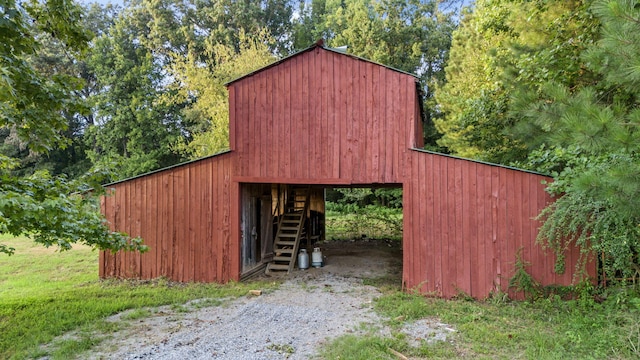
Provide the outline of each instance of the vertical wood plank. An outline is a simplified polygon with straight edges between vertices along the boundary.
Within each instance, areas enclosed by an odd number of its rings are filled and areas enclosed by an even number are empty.
[[[154,263],[151,275],[153,279],[161,276],[160,270],[161,258],[161,236],[160,223],[158,220],[160,219],[158,195],[159,195],[162,184],[161,179],[161,175],[159,174],[153,176],[153,180],[150,184],[150,207],[149,212],[151,232],[152,236],[154,238],[153,261]]]
[[[263,163],[262,173],[265,177],[270,176],[270,169],[273,164],[272,153],[274,152],[273,143],[274,136],[272,130],[272,119],[273,103],[272,99],[273,93],[271,87],[272,77],[265,73],[262,78],[261,84],[263,92],[260,93],[260,106],[263,114],[262,119],[263,122],[262,127],[262,140],[259,142],[262,144],[260,150]]]
[[[284,177],[284,157],[283,153],[285,148],[283,141],[285,141],[284,132],[284,123],[289,114],[285,112],[284,101],[286,95],[284,91],[284,76],[282,67],[275,67],[274,82],[275,92],[273,96],[273,133],[272,146],[267,146],[265,151],[273,152],[273,171],[272,176],[277,177]]]
[[[216,238],[215,247],[216,249],[214,258],[215,260],[215,267],[216,281],[221,282],[222,281],[222,270],[223,264],[222,257],[225,238],[230,235],[231,229],[226,225],[229,225],[229,215],[230,217],[229,208],[230,205],[222,199],[226,199],[226,191],[228,191],[228,187],[226,183],[225,175],[223,169],[216,167],[215,171],[217,179],[216,183],[217,187],[216,205],[219,207],[216,216],[218,233]]]
[[[362,121],[355,121],[362,118],[361,109],[362,108],[361,101],[362,94],[365,90],[360,82],[361,80],[361,73],[359,63],[355,63],[353,66],[353,75],[355,79],[354,82],[351,95],[353,104],[352,107],[353,113],[350,122],[353,130],[351,140],[353,153],[352,158],[353,163],[352,168],[352,183],[359,183],[362,165],[362,156],[360,146],[361,129],[364,125]]]
[[[443,277],[446,270],[446,262],[445,260],[448,255],[448,250],[445,246],[446,241],[443,237],[442,226],[443,226],[442,197],[445,196],[444,192],[446,188],[442,187],[443,171],[441,167],[441,156],[431,156],[432,161],[433,197],[433,204],[431,213],[429,214],[433,220],[433,227],[429,230],[434,240],[435,248],[435,282],[434,286],[437,295],[442,296]]]
[[[189,167],[189,207],[184,209],[189,213],[189,238],[190,242],[189,251],[189,264],[187,278],[191,281],[196,281],[196,269],[199,264],[198,249],[200,235],[198,231],[200,222],[199,215],[203,212],[201,199],[199,191],[199,175],[198,173],[199,163],[192,163]]]
[[[508,281],[510,276],[508,268],[511,257],[509,251],[509,223],[508,219],[510,215],[508,207],[508,181],[506,169],[500,168],[498,170],[499,174],[498,181],[499,181],[498,214],[497,224],[498,234],[498,241],[500,246],[498,274],[501,280],[502,291],[507,292]]]
[[[232,236],[225,239],[224,251],[227,253],[223,255],[225,264],[223,272],[223,278],[225,282],[231,280],[238,281],[241,270],[240,253],[240,238],[239,234],[240,222],[240,209],[239,205],[240,195],[240,190],[238,182],[231,182],[230,187],[231,201],[230,199],[231,224]]]
[[[319,110],[318,104],[321,99],[320,87],[319,82],[320,81],[319,74],[320,69],[316,67],[316,61],[319,56],[320,48],[306,54],[306,59],[304,71],[304,77],[307,82],[305,99],[307,103],[305,107],[305,127],[303,130],[308,146],[304,149],[310,156],[309,160],[305,162],[305,170],[303,176],[310,179],[318,178],[318,171],[323,165],[316,140],[320,135],[318,114]]]
[[[105,272],[106,262],[105,251],[100,251],[99,253],[98,266],[98,274],[101,279],[105,277]],[[109,215],[107,212],[106,203],[106,199],[105,195],[104,195],[100,197],[100,210],[104,217],[109,221]]]
[[[423,279],[433,279],[433,269],[434,259],[433,238],[431,235],[431,228],[427,226],[428,219],[428,213],[427,208],[432,206],[433,200],[433,195],[428,189],[428,185],[431,181],[426,163],[428,159],[423,156],[414,156],[422,154],[413,154],[414,162],[417,160],[419,166],[418,177],[420,180],[420,185],[414,198],[419,199],[419,212],[415,215],[419,221],[420,249],[419,256],[415,259],[420,265],[420,282]],[[433,281],[425,282],[421,289],[422,292],[433,291]]]
[[[391,170],[390,174],[391,178],[395,180],[398,179],[399,169],[399,157],[401,146],[400,136],[401,136],[398,124],[400,121],[400,114],[398,109],[400,104],[399,99],[400,94],[399,87],[399,78],[396,76],[392,76],[389,82],[391,87],[389,96],[390,100],[388,103],[391,108],[391,113],[389,121],[393,124],[389,132],[392,140],[391,143],[393,151],[390,164]]]
[[[123,207],[123,218],[124,222],[123,225],[124,231],[128,234],[132,234],[133,223],[132,221],[131,213],[133,206],[133,202],[131,198],[132,188],[134,185],[130,182],[122,185],[122,192],[123,197],[122,201]],[[121,252],[122,256],[122,260],[121,264],[123,268],[122,270],[122,274],[127,277],[132,277],[133,259],[130,252]]]
[[[468,274],[468,282],[469,291],[472,295],[481,296],[488,292],[485,284],[480,281],[479,273],[478,246],[479,246],[478,211],[478,177],[476,163],[470,162],[466,163],[468,170],[465,182],[468,194],[468,201],[465,207],[467,213],[465,216],[469,218],[468,228],[465,231],[465,240],[468,245],[469,251],[468,255],[469,259],[465,264],[465,270]]]
[[[255,146],[255,141],[261,142],[260,125],[260,119],[261,113],[259,113],[258,100],[257,100],[259,88],[259,74],[253,76],[254,77],[253,81],[247,83],[246,85],[248,89],[249,97],[248,115],[246,119],[248,123],[250,132],[250,143],[247,144],[247,149],[250,155],[248,158],[248,169],[250,173],[260,175],[261,150],[259,146]]]
[[[381,110],[379,106],[379,97],[378,93],[380,88],[380,67],[370,64],[371,74],[370,82],[371,86],[370,93],[371,100],[370,117],[372,126],[368,141],[370,144],[367,149],[371,152],[369,156],[371,163],[370,171],[367,172],[368,177],[367,182],[376,183],[382,183],[383,181],[380,175],[380,138],[380,123],[379,114]]]
[[[405,178],[404,170],[406,167],[404,163],[409,142],[407,141],[408,133],[408,129],[407,120],[413,112],[411,105],[407,103],[409,94],[407,87],[407,79],[404,77],[400,77],[400,94],[399,111],[400,115],[398,123],[399,123],[399,136],[400,141],[398,149],[399,155],[399,172],[397,176],[400,180]]]
[[[150,181],[150,177],[142,177],[139,182],[139,192],[138,194],[140,207],[137,212],[138,219],[137,220],[140,225],[140,235],[144,239],[145,243],[152,244],[154,240],[150,235],[148,210],[150,204],[148,203],[149,197],[147,192],[148,184]],[[150,270],[153,265],[151,261],[153,257],[151,251],[141,255],[138,251],[139,265],[140,271],[138,275],[144,279],[150,279]]]
[[[403,240],[403,286],[407,286],[406,290],[412,290],[416,285],[416,280],[418,277],[415,270],[416,265],[413,261],[413,257],[415,250],[415,244],[417,240],[415,236],[415,229],[413,225],[409,226],[407,222],[403,222],[404,231],[403,232],[404,237]],[[415,195],[413,190],[414,186],[414,182],[406,182],[403,191],[403,218],[413,218],[413,209],[416,205],[414,199]]]
[[[236,139],[237,135],[236,124],[237,117],[236,108],[236,84],[231,84],[228,88],[228,95],[229,117],[229,144],[231,150],[238,150],[236,146]]]
[[[463,189],[462,166],[462,161],[456,159],[451,162],[454,169],[454,198],[454,208],[450,210],[456,215],[454,215],[455,245],[456,249],[455,254],[456,263],[455,282],[455,286],[463,290],[465,282],[464,265],[465,259],[463,235],[462,234],[463,214]]]
[[[501,272],[500,262],[501,256],[500,249],[500,244],[502,240],[500,237],[500,227],[504,225],[500,218],[502,211],[499,211],[500,201],[500,170],[495,167],[491,167],[491,174],[491,236],[493,244],[493,248],[492,250],[493,256],[492,267],[493,281],[498,291],[503,291],[500,270]]]
[[[379,133],[378,137],[379,145],[379,161],[380,181],[383,183],[387,182],[387,168],[386,159],[390,146],[387,145],[386,141],[388,137],[387,132],[388,127],[387,108],[387,94],[386,87],[388,70],[381,68],[379,72],[379,85],[376,87],[379,99],[378,103],[379,123]]]
[[[285,140],[285,149],[289,150],[284,152],[284,156],[283,171],[281,172],[285,177],[289,178],[293,176],[293,173],[291,168],[292,160],[292,154],[295,150],[294,146],[293,137],[294,112],[292,108],[292,101],[294,101],[294,93],[292,87],[292,81],[295,81],[295,74],[291,75],[294,72],[293,61],[284,63],[284,87],[285,92],[284,97],[285,103],[284,108],[287,113],[284,123],[285,129],[283,136]]]
[[[476,179],[477,183],[476,202],[477,240],[476,242],[477,246],[476,262],[475,267],[472,263],[472,269],[476,269],[477,273],[477,283],[487,294],[492,291],[492,283],[488,281],[487,272],[487,264],[490,264],[491,259],[487,255],[486,249],[490,246],[491,237],[487,230],[487,226],[490,221],[487,216],[490,212],[491,201],[490,194],[490,188],[487,192],[486,179],[487,167],[481,165],[476,167]],[[472,280],[472,288],[474,287],[473,278]]]

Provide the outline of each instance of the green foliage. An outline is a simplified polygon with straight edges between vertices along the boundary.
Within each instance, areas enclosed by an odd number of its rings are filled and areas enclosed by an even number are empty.
[[[455,31],[451,51],[451,57],[446,69],[447,83],[437,90],[437,101],[445,116],[436,121],[436,127],[444,134],[439,143],[458,155],[499,163],[509,163],[527,158],[525,142],[531,137],[531,132],[522,131],[518,137],[509,130],[521,117],[513,111],[523,92],[530,94],[530,101],[535,101],[539,90],[546,82],[553,81],[564,84],[573,89],[589,84],[593,77],[586,69],[580,55],[597,37],[597,22],[587,10],[589,1],[522,1],[501,0],[497,1],[476,1],[474,10],[465,14],[459,28]]]
[[[338,188],[328,192],[326,206],[327,211],[326,226],[328,230],[327,237],[331,239],[354,239],[363,237],[376,238],[401,239],[403,226],[402,213],[402,188],[381,188],[377,189],[363,188]]]
[[[97,194],[89,191],[99,188],[100,174],[91,174],[83,178],[70,181],[63,177],[53,177],[45,171],[40,171],[26,177],[17,178],[11,174],[11,168],[6,166],[9,160],[0,157],[0,163],[4,163],[5,167],[0,169],[0,234],[8,233],[17,236],[25,234],[35,241],[47,247],[56,246],[62,250],[70,250],[73,243],[83,243],[104,250],[147,250],[140,239],[130,239],[124,234],[110,231],[99,212]],[[0,252],[11,254],[13,249],[4,245],[0,247]]]
[[[104,90],[92,96],[91,100],[95,108],[95,123],[87,129],[84,137],[93,163],[99,166],[112,169],[118,178],[128,177],[173,164],[180,160],[181,156],[172,151],[170,147],[181,135],[180,107],[158,101],[168,91],[163,85],[165,75],[160,63],[156,60],[152,50],[144,46],[144,40],[149,34],[149,29],[142,23],[149,17],[130,8],[119,14],[110,28],[94,41],[88,63],[96,78],[98,86]]]
[[[9,129],[24,148],[35,153],[46,153],[57,147],[62,148],[68,144],[64,131],[69,127],[69,120],[79,109],[77,92],[81,83],[77,74],[47,68],[44,63],[32,60],[43,56],[46,41],[55,42],[58,51],[78,56],[87,49],[88,33],[79,23],[81,10],[75,3],[63,0],[53,1],[17,3],[13,1],[5,1],[0,8],[2,12],[0,58],[0,129]],[[0,234],[7,233],[15,235],[26,234],[42,245],[48,246],[55,245],[64,250],[69,249],[73,243],[81,242],[101,249],[145,250],[140,239],[128,239],[126,235],[110,231],[99,214],[97,201],[88,190],[99,189],[97,172],[75,181],[50,175],[47,171],[39,171],[24,177],[16,175],[18,161],[0,153]],[[0,252],[12,254],[13,248],[7,245],[0,245]]]
[[[67,140],[60,133],[68,126],[61,110],[69,110],[78,106],[72,92],[81,86],[77,78],[63,74],[56,74],[49,76],[38,71],[29,60],[43,47],[41,40],[56,39],[66,51],[77,54],[85,50],[89,35],[79,24],[81,11],[77,4],[67,0],[19,2],[7,0],[2,3],[0,10],[3,20],[0,25],[0,127],[12,128],[20,139],[31,149],[38,152],[44,152],[58,145],[65,145]],[[49,35],[41,38],[41,34]]]
[[[520,248],[516,254],[516,260],[514,266],[515,271],[513,276],[509,280],[508,287],[514,289],[518,292],[523,292],[526,298],[533,300],[537,298],[541,295],[541,285],[527,272],[526,268],[532,265],[522,259],[522,248]]]
[[[189,128],[191,135],[190,141],[180,141],[173,147],[178,151],[184,153],[191,158],[197,158],[217,153],[229,148],[229,121],[228,94],[225,84],[244,75],[267,65],[275,60],[267,45],[271,40],[270,36],[264,32],[255,36],[247,35],[242,30],[238,36],[238,50],[231,46],[217,44],[210,49],[211,58],[206,60],[206,66],[202,66],[196,58],[179,58],[180,54],[174,54],[175,59],[171,69],[171,73],[175,79],[177,87],[175,92],[164,99],[169,103],[188,103],[183,112],[186,121],[190,124]]]
[[[555,178],[548,191],[559,198],[539,215],[544,222],[540,230],[539,241],[555,250],[561,263],[563,259],[562,253],[568,246],[579,245],[585,255],[579,264],[578,275],[583,275],[587,254],[604,256],[603,266],[608,278],[635,278],[639,277],[640,226],[640,181],[639,134],[636,128],[640,122],[638,106],[638,82],[634,80],[640,75],[640,71],[631,62],[619,60],[623,58],[631,59],[640,56],[640,36],[635,34],[640,22],[640,10],[631,1],[596,1],[592,9],[601,24],[601,39],[581,53],[581,58],[600,80],[575,89],[553,80],[543,84],[538,92],[522,95],[518,102],[518,111],[523,117],[521,128],[530,135],[530,146],[547,145],[532,153],[531,163],[538,165],[544,170],[551,170]]]

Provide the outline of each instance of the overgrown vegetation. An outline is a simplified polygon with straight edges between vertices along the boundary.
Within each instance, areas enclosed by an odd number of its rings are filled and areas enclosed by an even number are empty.
[[[326,206],[326,226],[327,232],[326,236],[327,240],[342,239],[357,239],[364,238],[400,240],[402,236],[403,219],[402,214],[402,189],[384,189],[352,188],[344,189],[328,190]]]
[[[159,279],[151,281],[101,281],[97,279],[98,269],[97,253],[86,246],[75,247],[73,251],[58,253],[45,249],[25,238],[11,238],[4,236],[0,239],[18,250],[14,256],[0,258],[0,338],[0,358],[11,359],[36,358],[49,355],[56,359],[69,359],[98,344],[112,332],[127,326],[125,322],[152,314],[148,307],[163,305],[183,306],[187,312],[191,307],[184,307],[185,302],[194,299],[206,299],[195,303],[193,307],[220,305],[220,299],[245,295],[252,287],[259,286],[264,289],[273,288],[274,283],[233,283],[225,285],[213,284],[178,284]],[[106,317],[129,309],[133,310],[123,317],[124,322],[105,321]],[[51,343],[56,337],[75,330],[76,336],[66,339],[60,339],[47,348],[40,346]]]
[[[325,347],[323,355],[326,359],[397,359],[396,351],[410,358],[446,359],[457,358],[527,358],[532,359],[603,358],[630,359],[640,357],[640,296],[628,288],[611,289],[594,297],[594,288],[571,289],[579,296],[574,300],[563,300],[562,290],[539,292],[536,297],[524,302],[511,301],[501,293],[480,302],[466,298],[448,300],[424,297],[418,294],[400,291],[400,278],[366,279],[368,284],[380,286],[384,294],[374,301],[375,310],[388,319],[385,323],[392,328],[391,335],[385,337],[372,333],[362,336],[349,335],[338,338]],[[411,346],[405,334],[399,330],[403,324],[419,320],[427,320],[444,323],[456,331],[449,334],[446,341],[422,342],[418,347]],[[528,283],[535,289],[542,290],[534,283]],[[521,276],[526,276],[526,266],[522,264],[524,272]]]

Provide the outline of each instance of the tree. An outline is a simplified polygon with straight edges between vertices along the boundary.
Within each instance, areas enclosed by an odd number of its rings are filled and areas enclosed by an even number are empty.
[[[131,8],[120,14],[108,31],[94,40],[88,64],[101,90],[89,98],[94,106],[94,124],[88,127],[85,134],[85,140],[90,149],[89,154],[94,164],[112,169],[118,178],[133,176],[159,168],[175,164],[181,160],[181,155],[171,149],[171,145],[177,142],[181,136],[181,104],[166,104],[158,100],[169,91],[163,84],[166,80],[166,73],[161,64],[156,60],[155,53],[145,45],[150,30],[143,24],[151,23],[149,15]]]
[[[634,0],[599,0],[591,8],[601,23],[600,39],[583,52],[581,58],[591,71],[598,75],[598,80],[582,86],[577,90],[553,80],[546,82],[537,96],[542,98],[518,109],[527,128],[535,128],[532,144],[543,143],[545,147],[532,152],[531,163],[543,170],[549,170],[554,176],[554,181],[549,187],[549,191],[559,197],[557,201],[545,209],[540,217],[544,220],[538,239],[560,253],[570,244],[578,244],[586,253],[602,255],[603,266],[609,278],[638,278],[640,274],[640,146],[640,36],[640,9]],[[563,269],[562,256],[558,268]],[[521,101],[534,98],[532,94]]]
[[[73,92],[79,87],[79,81],[72,77],[56,73],[46,77],[28,60],[42,48],[42,35],[47,34],[59,41],[67,51],[79,54],[85,49],[89,36],[79,24],[81,10],[73,1],[55,0],[44,2],[17,3],[12,0],[6,0],[1,3],[2,20],[0,29],[0,128],[10,128],[32,152],[46,152],[56,146],[64,146],[67,142],[62,133],[69,126],[63,112],[77,108],[77,102]],[[27,177],[16,176],[12,171],[16,165],[16,161],[4,155],[0,155],[0,233],[19,235],[25,233],[44,246],[57,245],[62,249],[68,249],[74,243],[81,242],[103,249],[145,250],[139,239],[130,240],[123,234],[111,232],[97,211],[95,200],[87,190],[96,189],[95,175],[82,181],[70,182],[63,177],[53,177],[43,170]],[[10,253],[14,250],[0,243],[0,252]]]
[[[436,99],[445,116],[436,120],[436,126],[443,136],[439,143],[455,154],[487,161],[509,164],[526,158],[527,148],[523,141],[530,135],[526,132],[514,134],[510,131],[517,118],[513,112],[515,106],[513,101],[521,96],[511,96],[522,89],[533,89],[532,95],[547,81],[553,80],[575,89],[590,81],[580,54],[593,42],[597,32],[597,22],[587,10],[589,1],[552,1],[540,0],[524,2],[509,0],[492,1],[478,0],[474,10],[465,13],[460,27],[455,31],[450,60],[446,69],[447,82],[436,91]]]
[[[229,125],[228,94],[225,84],[230,81],[276,61],[268,46],[268,35],[256,36],[250,36],[240,32],[239,37],[240,44],[238,52],[232,47],[218,44],[209,51],[213,54],[211,61],[217,66],[200,65],[194,58],[182,59],[176,59],[170,72],[180,85],[175,96],[169,101],[178,103],[189,102],[184,112],[186,120],[191,124],[191,141],[178,144],[177,148],[192,158],[197,158],[213,154],[229,148]]]

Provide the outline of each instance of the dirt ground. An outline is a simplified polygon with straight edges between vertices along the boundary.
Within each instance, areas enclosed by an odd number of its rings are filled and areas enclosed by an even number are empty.
[[[123,331],[114,334],[87,356],[94,359],[317,359],[320,347],[328,341],[345,334],[375,333],[388,336],[390,330],[384,326],[384,320],[373,311],[373,300],[381,295],[375,287],[363,285],[363,279],[385,277],[397,278],[400,282],[402,255],[398,245],[392,242],[359,240],[355,241],[335,241],[319,244],[326,258],[324,267],[305,270],[297,269],[290,274],[282,276],[282,283],[277,290],[263,292],[261,296],[248,296],[222,302],[219,306],[197,307],[197,301],[185,305],[182,312],[166,307],[153,309],[150,317],[129,322]],[[454,330],[433,320],[407,324],[405,328],[409,339],[417,341],[445,340],[448,334]],[[109,321],[122,321],[124,313],[111,317]]]

